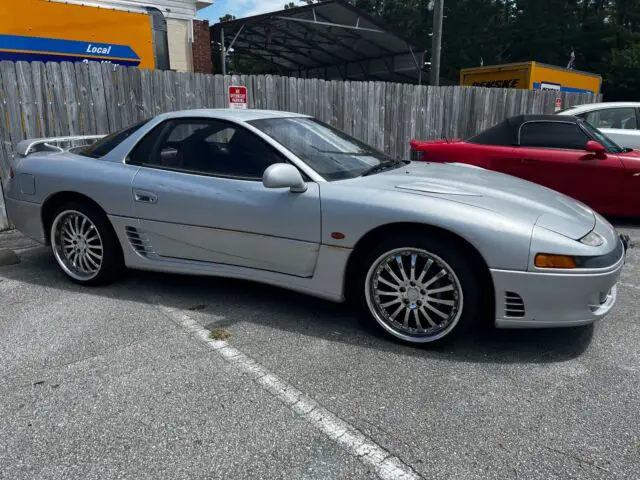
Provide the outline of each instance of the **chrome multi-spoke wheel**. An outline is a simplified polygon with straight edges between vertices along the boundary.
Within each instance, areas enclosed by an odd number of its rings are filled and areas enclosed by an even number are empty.
[[[406,341],[421,343],[431,342],[444,337],[455,328],[463,311],[464,299],[461,283],[452,267],[441,257],[424,249],[411,247],[394,249],[383,254],[370,266],[365,282],[365,295],[368,307],[375,319],[383,328],[396,337]]]
[[[63,210],[57,214],[53,222],[51,230],[51,244],[54,255],[61,268],[72,278],[81,282],[90,281],[98,275],[103,265],[104,259],[104,247],[102,238],[98,229],[92,220],[85,214],[76,210]]]

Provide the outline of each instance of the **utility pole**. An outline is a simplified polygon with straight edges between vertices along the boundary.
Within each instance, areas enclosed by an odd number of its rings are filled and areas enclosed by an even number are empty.
[[[444,0],[434,0],[433,34],[432,41],[431,71],[430,76],[430,84],[433,86],[438,86],[440,78],[440,62],[441,54],[442,34],[443,18]]]
[[[224,28],[221,28],[221,53],[222,71],[222,75],[226,77],[226,59],[227,55],[226,54],[225,41]]]

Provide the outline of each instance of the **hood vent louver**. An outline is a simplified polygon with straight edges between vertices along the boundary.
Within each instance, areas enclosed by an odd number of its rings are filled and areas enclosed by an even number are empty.
[[[480,197],[482,194],[459,188],[455,186],[451,186],[444,184],[434,182],[421,181],[399,185],[396,186],[397,189],[402,190],[428,194],[452,195]]]

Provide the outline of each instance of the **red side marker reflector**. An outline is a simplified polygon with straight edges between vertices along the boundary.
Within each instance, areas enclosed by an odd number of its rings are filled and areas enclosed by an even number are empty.
[[[332,231],[331,236],[333,239],[341,240],[345,238],[345,236],[343,233],[339,232],[333,232]]]

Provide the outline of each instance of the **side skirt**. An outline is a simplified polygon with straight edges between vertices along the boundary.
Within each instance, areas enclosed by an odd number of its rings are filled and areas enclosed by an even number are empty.
[[[189,275],[197,275],[241,279],[267,284],[335,302],[341,303],[345,301],[343,286],[347,262],[352,250],[343,248],[321,245],[315,271],[312,277],[305,278],[268,271],[217,263],[211,263],[161,257],[154,254],[146,255],[143,247],[135,249],[126,233],[126,226],[137,221],[130,219],[123,219],[119,217],[111,216],[109,218],[113,225],[122,247],[126,267],[131,269]]]

